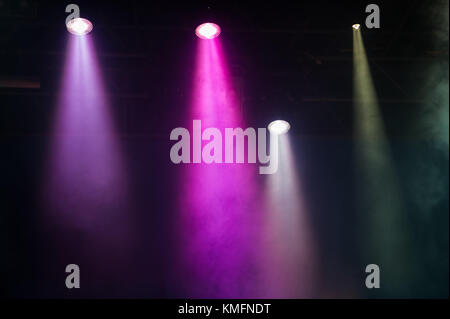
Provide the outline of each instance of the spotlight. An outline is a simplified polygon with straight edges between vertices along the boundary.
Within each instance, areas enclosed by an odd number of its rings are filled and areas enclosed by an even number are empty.
[[[81,35],[79,36],[85,35],[92,31],[93,27],[92,23],[88,20],[83,18],[77,18],[70,20],[67,24],[67,30],[71,33],[77,35]]]
[[[196,28],[195,32],[198,37],[204,39],[212,39],[216,37],[221,33],[221,29],[217,24],[211,23],[203,23]]]
[[[360,24],[353,24],[352,27],[354,30],[358,30],[360,28]]]
[[[290,128],[290,124],[286,121],[282,120],[275,120],[268,125],[268,128],[271,133],[279,135],[284,134],[288,132]]]

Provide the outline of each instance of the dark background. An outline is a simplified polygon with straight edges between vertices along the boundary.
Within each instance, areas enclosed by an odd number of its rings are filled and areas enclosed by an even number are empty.
[[[231,72],[239,91],[239,100],[250,127],[265,127],[275,116],[289,120],[297,158],[301,157],[307,199],[310,203],[314,229],[319,235],[319,246],[324,289],[334,296],[350,282],[363,282],[365,261],[361,250],[360,225],[355,207],[353,148],[352,69],[352,23],[364,23],[366,1],[314,1],[276,2],[208,1],[201,2],[75,1],[81,7],[81,16],[93,20],[95,43],[121,144],[124,148],[134,207],[132,212],[141,225],[135,235],[139,243],[133,252],[134,257],[113,282],[102,282],[101,278],[82,292],[67,291],[64,286],[64,263],[49,266],[45,261],[56,251],[57,234],[49,234],[41,217],[44,213],[40,200],[43,174],[59,90],[68,34],[64,25],[65,7],[69,2],[14,1],[0,0],[0,79],[40,83],[40,88],[34,89],[0,87],[1,177],[2,202],[0,214],[0,295],[5,297],[184,297],[170,278],[171,249],[170,218],[176,191],[175,183],[177,171],[169,159],[169,132],[182,124],[193,70],[195,42],[194,28],[201,22],[208,20],[216,22],[223,28],[221,38]],[[395,292],[371,291],[361,287],[353,289],[359,297],[448,297],[448,142],[442,146],[434,134],[433,124],[424,120],[444,107],[448,111],[448,86],[442,101],[433,91],[437,84],[448,81],[448,19],[443,23],[434,17],[443,1],[378,1],[381,11],[381,29],[362,31],[385,124],[400,181],[408,217],[404,226],[414,247],[415,272],[408,287],[399,287]]]

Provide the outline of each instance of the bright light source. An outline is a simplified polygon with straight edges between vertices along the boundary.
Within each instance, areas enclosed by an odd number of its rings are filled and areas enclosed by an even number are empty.
[[[290,124],[287,122],[283,120],[275,120],[268,125],[268,128],[270,132],[278,135],[284,134],[288,132],[290,128]]]
[[[67,24],[67,30],[71,33],[77,35],[85,35],[92,31],[93,27],[92,23],[88,20],[83,18],[77,18],[70,20]]]
[[[360,24],[353,24],[352,27],[354,30],[358,30],[360,28]]]
[[[212,39],[220,35],[221,29],[217,24],[211,23],[203,23],[196,28],[195,32],[198,37],[204,39]]]

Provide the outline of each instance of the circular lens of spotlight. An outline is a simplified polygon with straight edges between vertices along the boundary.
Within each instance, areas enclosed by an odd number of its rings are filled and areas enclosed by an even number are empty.
[[[67,24],[67,30],[71,33],[75,35],[81,35],[79,36],[85,35],[92,31],[93,27],[92,23],[88,20],[83,18],[77,18],[70,20]]]
[[[221,29],[217,24],[207,22],[209,23],[204,23],[200,25],[196,28],[195,32],[198,37],[202,39],[212,39],[220,35],[221,31]]]
[[[282,120],[275,120],[268,125],[268,128],[270,132],[278,135],[284,134],[288,132],[290,128],[290,124],[286,121]]]
[[[352,27],[354,30],[358,30],[360,28],[360,24],[353,24]]]

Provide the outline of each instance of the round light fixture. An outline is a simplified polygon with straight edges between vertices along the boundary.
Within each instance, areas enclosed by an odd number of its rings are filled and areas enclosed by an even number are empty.
[[[360,28],[360,24],[353,24],[352,27],[354,30],[358,30]]]
[[[71,33],[75,35],[79,35],[80,36],[85,35],[92,31],[93,27],[92,23],[88,20],[83,18],[77,18],[70,20],[67,24],[67,30]]]
[[[200,38],[203,39],[212,39],[220,35],[221,31],[221,29],[217,24],[207,22],[209,23],[204,23],[198,26],[195,30],[196,35]]]
[[[284,134],[288,132],[290,128],[290,124],[286,121],[282,120],[275,120],[268,125],[268,128],[271,133],[279,135]]]

